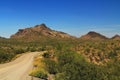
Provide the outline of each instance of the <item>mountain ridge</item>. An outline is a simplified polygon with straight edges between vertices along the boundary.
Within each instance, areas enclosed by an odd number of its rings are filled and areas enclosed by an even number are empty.
[[[116,34],[116,35],[111,38],[111,39],[116,40],[120,40],[120,35]]]
[[[94,31],[91,31],[86,34],[80,37],[80,39],[87,40],[104,40],[109,39],[107,37],[101,34]]]
[[[58,38],[64,39],[65,38],[70,39],[74,39],[72,38],[76,39],[91,40],[104,40],[109,39],[116,40],[120,40],[120,35],[116,35],[110,38],[107,37],[99,33],[94,31],[90,31],[86,34],[79,37],[76,37],[61,31],[59,31],[53,30],[48,27],[43,23],[39,25],[36,25],[32,27],[21,29],[20,29],[14,34],[10,36],[10,39],[17,39],[30,40],[34,40],[38,39],[39,41],[39,38],[47,37],[50,38],[55,38],[60,39]],[[5,37],[0,37],[1,39]]]
[[[29,38],[34,39],[35,39],[39,38],[43,36],[45,37],[58,38],[74,38],[74,36],[72,36],[66,33],[60,31],[56,31],[49,28],[44,24],[39,24],[41,25],[37,25],[35,26],[30,28],[20,29],[19,28],[18,32],[10,36],[12,37],[9,38],[16,39],[21,39],[19,38],[27,39],[31,39]]]

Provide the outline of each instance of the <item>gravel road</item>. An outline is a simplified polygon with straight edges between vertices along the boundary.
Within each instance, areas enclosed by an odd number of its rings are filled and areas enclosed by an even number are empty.
[[[15,60],[11,62],[3,64],[0,64],[0,80],[32,80],[32,78],[32,77],[28,75],[30,70],[32,69],[32,64],[34,56],[39,52],[31,52],[33,53],[28,53],[24,54]],[[33,80],[37,80],[39,79],[35,79],[35,77]]]

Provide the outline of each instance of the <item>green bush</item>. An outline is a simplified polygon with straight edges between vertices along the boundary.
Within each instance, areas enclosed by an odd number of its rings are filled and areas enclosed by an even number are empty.
[[[14,55],[13,53],[8,53],[0,52],[0,63],[5,62],[11,60],[12,57],[13,59]]]
[[[44,58],[49,58],[50,56],[51,55],[47,52],[42,55]]]
[[[20,54],[25,52],[25,50],[21,49],[15,49],[15,54]]]
[[[44,61],[46,65],[46,70],[51,74],[56,74],[57,72],[57,63],[54,61],[49,59],[45,59]]]
[[[30,76],[38,77],[39,78],[47,80],[48,76],[47,77],[47,72],[44,71],[46,70],[40,69],[34,69],[30,74]]]

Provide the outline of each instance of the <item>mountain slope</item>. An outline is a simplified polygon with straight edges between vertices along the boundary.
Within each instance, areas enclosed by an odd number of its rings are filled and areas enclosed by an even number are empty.
[[[116,40],[120,40],[120,35],[116,35],[111,38],[111,39]]]
[[[108,38],[104,36],[99,33],[92,31],[89,32],[85,35],[81,36],[80,39],[89,40],[103,40],[108,39]]]
[[[62,32],[53,30],[49,28],[44,24],[40,24],[42,25],[37,25],[33,27],[30,28],[20,29],[19,30],[17,33],[11,36],[12,39],[27,39],[31,40],[32,38],[32,40],[41,38],[42,37],[56,38],[72,38],[74,37],[69,35],[69,34]]]

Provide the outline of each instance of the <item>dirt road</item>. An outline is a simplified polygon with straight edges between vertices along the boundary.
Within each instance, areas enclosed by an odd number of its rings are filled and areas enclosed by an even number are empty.
[[[32,68],[32,64],[34,56],[39,52],[33,52],[31,53],[23,54],[22,56],[13,61],[9,63],[4,64],[0,64],[0,80],[32,80],[31,77],[32,76],[28,76],[30,68],[31,70]],[[36,80],[35,78],[34,80]]]

